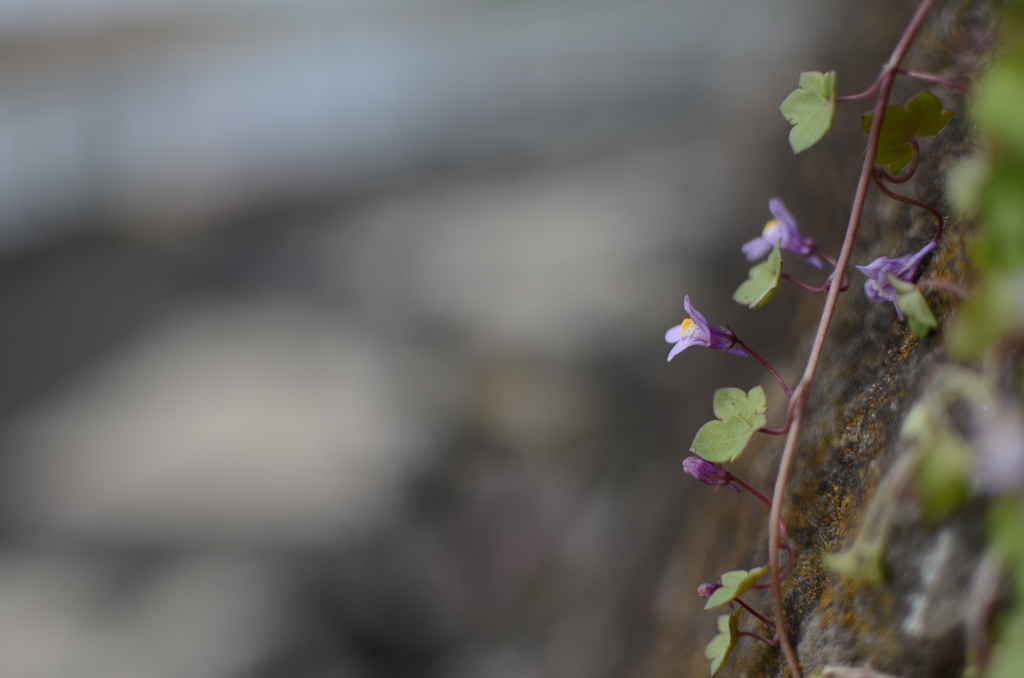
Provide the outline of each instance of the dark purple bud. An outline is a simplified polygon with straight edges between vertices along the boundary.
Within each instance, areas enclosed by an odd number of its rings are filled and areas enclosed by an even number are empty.
[[[695,456],[689,456],[682,463],[684,471],[703,483],[717,487],[726,486],[733,490],[739,492],[738,488],[731,484],[733,476],[719,465]]]
[[[697,592],[698,595],[703,598],[709,598],[717,590],[723,586],[718,583],[703,583],[698,587]]]

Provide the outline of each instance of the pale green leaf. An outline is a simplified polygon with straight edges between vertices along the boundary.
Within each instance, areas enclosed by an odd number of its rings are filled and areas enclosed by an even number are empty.
[[[782,271],[782,259],[779,240],[766,260],[758,264],[749,270],[748,279],[740,285],[733,296],[733,300],[752,309],[760,307],[767,303],[772,297],[777,289]]]
[[[710,675],[714,678],[717,674],[735,646],[739,638],[738,619],[743,608],[739,608],[731,614],[719,616],[717,622],[719,633],[706,645],[705,655],[710,661]]]
[[[901,281],[892,274],[888,274],[889,281],[897,292],[896,305],[906,317],[912,330],[917,337],[922,338],[938,327],[938,323],[922,293],[914,284]]]
[[[705,606],[705,611],[719,607],[733,601],[751,589],[770,569],[766,566],[748,570],[737,570],[724,573],[721,577],[721,588],[717,589],[708,599]]]
[[[779,109],[788,122],[793,126],[789,135],[789,142],[794,153],[800,153],[817,143],[831,127],[835,118],[837,99],[837,87],[835,71],[826,73],[816,72],[806,72],[801,74],[798,89],[794,91],[784,100]]]
[[[761,424],[755,428],[745,420],[737,416],[728,417],[724,420],[717,420],[708,422],[699,429],[691,446],[690,450],[699,457],[715,463],[731,462],[739,457],[756,430],[767,423],[767,419],[761,414],[760,418]]]
[[[715,391],[713,402],[713,410],[717,418],[724,419],[730,416],[738,416],[749,422],[753,422],[755,415],[764,414],[767,408],[766,394],[762,386],[756,386],[746,393],[742,389],[734,388],[722,388]]]
[[[766,412],[766,398],[763,387],[757,386],[746,393],[736,388],[716,389],[713,406],[717,420],[705,423],[698,431],[690,448],[693,453],[706,460],[716,463],[731,462],[741,455],[746,445],[755,432],[767,424]]]
[[[794,127],[790,131],[790,145],[795,153],[803,153],[820,140],[836,121],[836,72],[820,73],[815,71],[800,74],[800,87],[787,96],[778,109],[782,116]]]

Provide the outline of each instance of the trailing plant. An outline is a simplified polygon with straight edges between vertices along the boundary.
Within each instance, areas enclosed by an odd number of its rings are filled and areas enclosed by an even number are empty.
[[[902,70],[901,63],[937,0],[922,0],[872,87],[861,93],[839,97],[836,71],[801,73],[798,88],[785,99],[779,110],[792,126],[788,141],[797,155],[814,146],[833,126],[838,104],[874,99],[873,109],[861,118],[867,145],[842,248],[835,259],[817,246],[812,238],[803,235],[796,220],[779,197],[769,200],[770,219],[759,236],[742,246],[748,260],[758,262],[734,294],[734,301],[753,309],[768,304],[782,280],[826,297],[815,338],[800,380],[791,388],[773,367],[728,327],[714,326],[684,298],[684,307],[689,317],[667,331],[664,339],[673,345],[668,360],[694,345],[755,360],[765,367],[789,399],[782,428],[767,429],[768,413],[764,390],[759,386],[747,391],[736,388],[718,389],[712,405],[716,418],[700,428],[690,449],[696,456],[684,460],[684,470],[706,484],[751,492],[768,508],[768,564],[749,570],[736,570],[722,574],[720,583],[701,585],[697,594],[707,598],[706,610],[729,604],[739,607],[718,619],[719,633],[706,648],[713,676],[717,674],[740,638],[746,635],[780,648],[792,677],[801,678],[800,665],[787,631],[781,586],[793,567],[793,552],[782,518],[786,487],[803,419],[807,396],[817,372],[839,293],[849,288],[848,270],[868,190],[873,185],[886,197],[926,210],[937,219],[934,238],[916,252],[880,258],[856,268],[867,277],[863,290],[871,303],[892,303],[898,319],[907,320],[913,333],[922,338],[939,325],[920,290],[930,287],[960,292],[952,282],[917,280],[921,269],[942,238],[945,222],[935,207],[898,194],[889,187],[910,181],[919,166],[923,139],[940,133],[952,116],[933,93],[924,90],[901,106],[889,104],[895,78],[907,77],[964,91],[963,86],[932,74]],[[751,438],[758,433],[786,436],[771,500],[720,466],[738,459]],[[882,577],[877,555],[885,537],[889,509],[883,505],[876,509],[878,523],[844,560],[850,570],[866,569],[874,580]],[[815,287],[783,271],[786,256],[818,269],[830,268],[824,284]],[[761,587],[771,590],[772,619],[753,609],[739,597],[744,593]],[[740,616],[745,610],[772,634],[765,636],[739,628]],[[1020,139],[1024,144],[1024,125],[1019,125]],[[831,675],[843,675],[840,670],[830,666]],[[834,561],[843,568],[843,556]],[[767,585],[757,582],[767,575]]]

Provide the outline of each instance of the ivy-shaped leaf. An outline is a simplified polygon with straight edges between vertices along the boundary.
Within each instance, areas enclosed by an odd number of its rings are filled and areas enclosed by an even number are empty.
[[[778,286],[782,270],[781,239],[779,239],[767,259],[749,270],[749,277],[736,291],[733,296],[733,300],[752,309],[762,306],[770,300]]]
[[[733,614],[719,616],[717,624],[719,632],[708,644],[705,649],[705,655],[710,661],[710,675],[714,678],[717,674],[735,646],[739,638],[738,618],[743,608],[738,608]]]
[[[789,136],[789,142],[794,153],[798,154],[814,145],[828,132],[834,122],[837,103],[837,86],[835,70],[827,73],[815,72],[803,72],[800,76],[798,89],[789,94],[778,109],[792,126]]]
[[[716,608],[731,602],[751,589],[770,569],[766,566],[748,570],[739,570],[727,572],[721,575],[721,586],[708,599],[705,606],[705,611]]]
[[[714,396],[713,408],[717,420],[708,422],[699,429],[690,448],[693,453],[708,461],[718,463],[734,461],[740,456],[747,443],[756,431],[767,424],[766,411],[767,405],[764,390],[761,386],[756,386],[747,393],[737,388],[717,389]]]
[[[912,330],[918,338],[922,338],[938,327],[938,323],[922,293],[914,284],[901,281],[890,273],[888,279],[897,293],[896,307],[906,316]]]
[[[926,90],[909,100],[905,107],[894,105],[887,106],[885,112],[877,148],[876,163],[881,166],[886,166],[889,174],[895,175],[913,160],[914,154],[911,138],[918,138],[935,135],[946,126],[953,114],[942,109],[942,104],[937,97]],[[869,135],[874,112],[865,114],[862,118],[863,131]]]

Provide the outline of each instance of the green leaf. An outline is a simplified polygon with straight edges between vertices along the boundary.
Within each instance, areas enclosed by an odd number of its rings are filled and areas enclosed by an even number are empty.
[[[914,486],[928,522],[935,523],[941,521],[961,506],[967,498],[971,473],[972,456],[971,449],[957,434],[948,429],[942,428],[934,431],[927,443],[919,451],[921,456],[915,471]]]
[[[738,608],[733,614],[719,616],[717,621],[719,633],[706,645],[705,655],[710,661],[710,675],[714,678],[718,673],[739,639],[738,618],[743,608]]]
[[[876,164],[887,167],[888,173],[895,175],[914,159],[914,151],[911,139],[935,135],[944,128],[952,116],[952,112],[944,111],[940,100],[928,91],[924,91],[913,98],[903,107],[892,105],[886,107],[877,148]],[[869,134],[873,119],[873,111],[862,116],[862,126],[865,134]]]
[[[980,127],[984,128],[987,135],[1008,144],[1019,154],[1024,149],[1024,118],[1020,115],[1024,107],[1024,71],[1020,67],[1018,62],[1008,60],[990,67],[975,88],[972,109]]]
[[[800,76],[798,89],[792,92],[782,103],[779,110],[789,123],[793,126],[789,135],[789,142],[795,154],[803,152],[819,141],[830,129],[835,119],[837,100],[837,86],[835,70],[827,73],[815,72],[804,72]]]
[[[823,561],[825,567],[840,575],[865,583],[874,584],[881,584],[884,580],[884,574],[882,565],[884,552],[883,545],[877,541],[865,541],[857,539],[850,549],[836,554],[825,554]]]
[[[912,330],[917,337],[922,338],[938,327],[938,323],[920,290],[914,284],[901,281],[891,274],[887,277],[897,293],[896,305],[906,316]]]
[[[767,259],[749,270],[749,277],[736,291],[733,296],[734,301],[747,306],[752,309],[762,306],[770,300],[778,286],[782,270],[782,259],[780,247],[781,239],[779,239]]]
[[[765,392],[762,386],[756,386],[747,393],[737,388],[722,388],[715,391],[713,403],[713,410],[716,416],[722,419],[732,416],[738,416],[753,425],[758,414],[762,415],[766,412],[767,404]]]
[[[741,455],[746,445],[755,432],[767,424],[766,412],[766,399],[763,387],[757,386],[746,393],[736,388],[717,389],[714,398],[714,410],[717,420],[705,423],[698,431],[690,448],[693,453],[708,461],[718,463],[734,461]]]
[[[946,348],[954,359],[966,361],[978,359],[988,347],[995,344],[1008,335],[1018,330],[1024,322],[1019,300],[1024,293],[1024,275],[1007,275],[991,276],[974,290],[966,302],[962,304],[945,337]]]
[[[766,566],[747,570],[739,570],[727,572],[721,575],[721,588],[717,589],[708,599],[705,606],[705,611],[716,608],[731,602],[751,589],[770,569]]]

